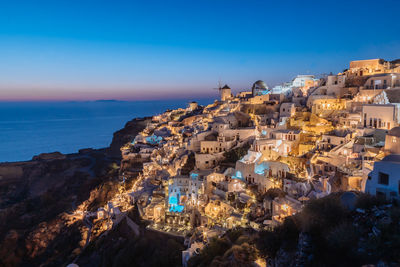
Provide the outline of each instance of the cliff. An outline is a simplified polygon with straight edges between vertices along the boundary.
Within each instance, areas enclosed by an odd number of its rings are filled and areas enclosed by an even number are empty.
[[[127,123],[125,127],[114,134],[111,145],[104,149],[84,149],[75,154],[64,155],[58,152],[42,154],[34,157],[31,161],[10,163],[0,163],[0,266],[61,266],[71,262],[80,252],[82,236],[84,226],[81,221],[70,225],[67,219],[68,215],[82,203],[87,202],[90,210],[95,211],[99,207],[105,204],[115,193],[118,181],[118,169],[120,154],[120,147],[128,142],[146,126],[148,119],[135,119]]]
[[[130,121],[126,123],[126,125],[120,130],[114,133],[112,141],[108,149],[107,148],[107,153],[111,156],[119,158],[121,157],[121,153],[120,148],[125,144],[132,141],[138,133],[137,129],[144,129],[149,122],[151,122],[151,117],[148,117],[144,118],[137,118]]]
[[[106,234],[94,239],[82,253],[76,262],[80,266],[94,267],[121,266],[141,266],[145,267],[152,266],[179,266],[181,262],[181,252],[184,248],[182,238],[172,236],[152,231],[146,230],[142,224],[140,228],[140,236],[135,235],[129,227],[125,218],[114,228]],[[135,211],[131,211],[128,216],[137,221],[138,214],[134,215]]]

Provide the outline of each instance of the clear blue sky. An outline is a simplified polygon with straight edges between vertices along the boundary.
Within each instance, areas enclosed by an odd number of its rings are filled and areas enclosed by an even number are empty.
[[[256,80],[261,79],[271,85],[291,80],[296,74],[315,74],[340,71],[347,68],[350,60],[374,58],[383,58],[389,60],[400,58],[400,24],[399,19],[400,1],[269,1],[265,0],[227,1],[218,0],[150,1],[86,1],[82,0],[22,1],[0,1],[0,100],[59,99],[141,99],[191,96],[195,97],[215,95],[216,91],[212,90],[220,79],[236,90],[247,88]]]

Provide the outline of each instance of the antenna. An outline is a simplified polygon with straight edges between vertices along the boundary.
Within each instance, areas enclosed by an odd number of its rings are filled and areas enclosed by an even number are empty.
[[[315,77],[318,78],[325,78],[329,75],[332,75],[328,73],[318,73],[320,74],[316,74]]]

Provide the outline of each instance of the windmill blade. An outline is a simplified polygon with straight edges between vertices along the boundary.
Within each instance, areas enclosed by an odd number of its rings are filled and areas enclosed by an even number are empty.
[[[219,92],[222,88],[222,83],[220,79],[218,81],[218,88],[211,88],[214,90],[219,90]]]
[[[218,84],[218,88],[222,88],[222,82],[220,78],[219,77]]]

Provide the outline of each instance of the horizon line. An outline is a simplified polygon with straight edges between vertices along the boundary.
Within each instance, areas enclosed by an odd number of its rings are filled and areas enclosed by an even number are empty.
[[[93,99],[0,99],[0,103],[14,103],[18,102],[22,103],[27,102],[129,102],[152,101],[175,100],[183,100],[210,99],[218,97],[217,95],[213,95],[207,96],[201,95],[199,96],[184,96],[166,97],[144,98],[115,98],[109,99],[105,98]]]

